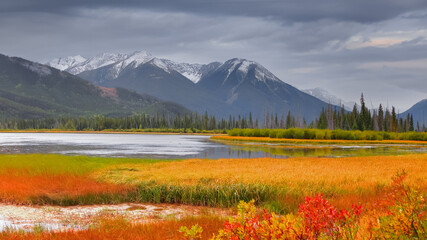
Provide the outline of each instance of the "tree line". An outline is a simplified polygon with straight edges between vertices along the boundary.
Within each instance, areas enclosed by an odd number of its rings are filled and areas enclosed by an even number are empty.
[[[66,117],[35,119],[4,119],[0,121],[0,129],[14,129],[18,130],[29,129],[61,129],[81,131],[87,130],[100,131],[110,129],[116,130],[119,129],[182,129],[191,131],[204,130],[215,130],[219,129],[226,130],[236,128],[255,128],[259,125],[258,120],[253,121],[251,113],[248,117],[243,117],[239,115],[236,117],[230,115],[228,119],[223,118],[217,119],[214,115],[210,115],[206,112],[205,114],[192,113],[188,114],[172,116],[162,115],[157,114],[152,116],[145,114],[137,114],[129,116],[119,117],[110,117],[98,115],[90,117]]]
[[[377,109],[369,110],[366,106],[363,94],[362,93],[360,101],[360,111],[355,103],[352,112],[345,112],[343,105],[339,110],[329,105],[327,109],[322,109],[319,118],[312,123],[312,127],[322,129],[327,129],[331,130],[335,129],[350,130],[358,130],[363,131],[367,130],[393,132],[407,132],[412,131],[425,132],[425,126],[423,123],[422,127],[418,122],[414,125],[413,115],[409,114],[403,117],[399,117],[394,107],[391,108],[391,112],[388,108],[384,109],[381,103]]]
[[[362,93],[360,101],[360,108],[355,104],[352,111],[346,111],[343,106],[339,107],[328,105],[328,108],[322,110],[318,118],[308,124],[303,117],[299,115],[295,116],[289,111],[285,114],[280,115],[267,112],[264,114],[264,118],[261,122],[253,118],[251,113],[248,115],[229,116],[228,118],[218,118],[205,112],[204,114],[193,113],[173,116],[155,114],[151,116],[146,114],[136,114],[129,116],[117,117],[116,118],[98,115],[90,117],[63,117],[39,119],[6,119],[0,120],[0,129],[63,129],[80,131],[87,130],[101,131],[107,129],[120,130],[141,129],[183,129],[184,132],[189,131],[194,132],[204,130],[228,130],[236,128],[261,128],[278,129],[305,128],[355,130],[366,131],[364,130],[394,132],[406,132],[413,131],[424,132],[426,128],[424,124],[421,127],[418,122],[414,126],[413,116],[409,114],[404,117],[398,117],[393,106],[391,111],[380,104],[378,109],[370,110],[366,107],[364,98]]]

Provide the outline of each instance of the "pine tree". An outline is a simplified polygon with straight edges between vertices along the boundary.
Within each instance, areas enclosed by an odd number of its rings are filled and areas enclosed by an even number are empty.
[[[398,130],[398,121],[396,115],[395,109],[393,105],[392,109],[391,122],[391,131],[393,132],[397,132]]]
[[[384,129],[384,114],[382,105],[380,103],[378,110],[378,118],[377,122],[378,128],[379,131],[383,131]]]
[[[411,113],[409,123],[409,131],[414,131],[414,125],[413,116]]]

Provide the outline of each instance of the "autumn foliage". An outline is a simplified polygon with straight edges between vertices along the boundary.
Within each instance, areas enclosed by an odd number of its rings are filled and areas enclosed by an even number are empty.
[[[58,203],[58,201],[67,201],[71,204],[75,201],[79,202],[85,196],[90,196],[93,198],[102,197],[102,195],[126,195],[133,187],[124,185],[120,185],[108,183],[102,183],[88,177],[63,174],[59,175],[46,174],[40,175],[2,174],[4,175],[0,175],[0,201],[4,203],[25,204],[31,204],[36,203],[41,204]]]
[[[425,239],[427,235],[427,207],[424,195],[409,187],[404,184],[406,173],[400,173],[393,179],[393,183],[384,193],[383,197],[378,201],[364,206],[355,204],[350,210],[338,210],[319,194],[313,197],[306,197],[304,202],[299,207],[299,212],[295,215],[290,214],[281,216],[265,211],[259,215],[253,201],[248,203],[240,202],[238,214],[225,222],[224,227],[213,239],[218,240],[232,239],[237,240],[255,239],[259,240],[290,239]]]

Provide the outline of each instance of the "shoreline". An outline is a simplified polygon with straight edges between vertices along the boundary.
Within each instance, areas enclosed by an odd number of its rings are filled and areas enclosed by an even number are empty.
[[[104,131],[106,130],[100,131],[86,131],[64,130],[56,130],[43,129],[39,130],[0,130],[0,133],[78,133],[99,134],[131,134],[162,135],[193,135],[214,136],[227,136],[227,134],[215,133],[193,133],[171,132],[164,132],[156,131],[152,132],[146,131]]]

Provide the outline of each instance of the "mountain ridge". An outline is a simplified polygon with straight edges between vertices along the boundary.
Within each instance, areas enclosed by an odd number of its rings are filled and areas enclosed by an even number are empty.
[[[421,128],[422,128],[424,124],[427,128],[427,99],[423,99],[416,103],[414,105],[404,112],[398,115],[401,117],[405,118],[408,114],[412,114],[415,126],[416,128],[416,123],[419,122]]]
[[[98,86],[71,74],[51,67],[16,57],[10,57],[0,54],[0,83],[2,87],[0,90],[0,116],[3,118],[36,118],[58,116],[86,116],[96,114],[101,114],[109,116],[118,116],[129,115],[137,112],[151,114],[158,112],[170,114],[178,114],[190,111],[176,104],[163,102],[157,98],[143,94],[138,94],[125,89],[117,88],[112,89]]]
[[[304,119],[308,122],[313,120],[319,115],[322,108],[327,108],[327,103],[301,91],[294,87],[282,81],[262,65],[254,61],[240,58],[234,58],[222,63],[218,62],[203,64],[178,63],[167,59],[158,58],[145,51],[137,51],[131,54],[121,54],[117,61],[110,61],[110,55],[106,55],[106,61],[99,61],[102,66],[94,69],[94,64],[84,67],[85,63],[79,64],[79,71],[78,76],[94,83],[107,87],[120,87],[134,90],[140,93],[147,93],[161,99],[178,103],[194,111],[201,113],[207,112],[222,117],[251,114],[262,121],[266,113],[286,114],[290,111]]]

